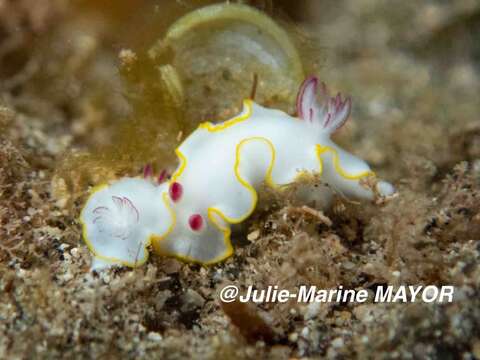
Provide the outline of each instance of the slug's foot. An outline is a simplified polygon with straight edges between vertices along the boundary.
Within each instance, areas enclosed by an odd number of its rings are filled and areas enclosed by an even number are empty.
[[[199,263],[203,265],[210,265],[224,260],[233,254],[233,248],[231,244],[230,237],[231,232],[230,227],[222,218],[212,211],[208,215],[204,215],[197,213],[186,216],[178,216],[175,227],[171,233],[165,238],[159,239],[153,238],[153,248],[157,254],[167,256],[172,256],[184,261]]]

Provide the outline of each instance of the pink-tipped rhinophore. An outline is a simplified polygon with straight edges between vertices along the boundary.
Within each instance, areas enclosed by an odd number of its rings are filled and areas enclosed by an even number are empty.
[[[143,175],[144,179],[148,179],[152,177],[153,175],[153,166],[151,164],[147,164],[146,166],[145,164],[143,171]]]

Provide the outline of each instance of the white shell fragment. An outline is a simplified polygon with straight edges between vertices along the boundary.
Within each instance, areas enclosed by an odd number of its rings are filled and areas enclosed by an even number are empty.
[[[101,266],[105,263],[120,264],[133,267],[144,263],[148,256],[147,246],[151,243],[157,253],[177,257],[186,261],[210,264],[222,261],[233,253],[230,237],[230,225],[242,222],[251,215],[257,204],[257,190],[264,184],[281,191],[284,186],[294,183],[298,177],[307,174],[317,174],[325,185],[311,196],[329,199],[332,191],[351,198],[373,200],[376,193],[385,196],[392,195],[395,191],[392,185],[383,181],[375,181],[375,191],[365,185],[365,179],[375,179],[375,175],[364,161],[340,148],[330,140],[330,135],[344,124],[348,118],[351,107],[350,98],[343,99],[339,93],[336,97],[329,98],[325,85],[321,85],[321,102],[317,101],[318,80],[312,77],[306,80],[300,90],[297,101],[298,119],[280,111],[262,107],[249,100],[245,100],[242,112],[234,118],[219,124],[203,123],[175,150],[181,163],[167,184],[156,185],[147,180],[127,178],[101,188],[91,196],[82,212],[81,220],[84,226],[84,238],[97,260],[94,266]]]

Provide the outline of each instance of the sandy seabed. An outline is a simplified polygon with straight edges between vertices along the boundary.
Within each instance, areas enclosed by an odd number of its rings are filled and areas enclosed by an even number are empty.
[[[149,76],[151,69],[129,76],[127,66],[153,42],[162,6],[189,9],[207,1],[157,2],[150,0],[132,2],[37,0],[0,1],[0,358],[145,358],[184,359],[396,358],[469,359],[480,358],[480,81],[480,7],[476,1],[447,2],[350,0],[336,1],[249,1],[253,5],[286,20],[310,36],[299,48],[305,61],[327,84],[353,95],[353,118],[335,139],[344,147],[368,161],[381,177],[395,183],[400,195],[383,204],[359,204],[338,198],[329,212],[321,213],[274,194],[264,195],[268,202],[234,236],[235,255],[223,263],[206,268],[152,255],[147,265],[134,269],[117,268],[97,274],[89,271],[91,256],[82,240],[78,216],[89,187],[106,177],[140,174],[143,161],[158,161],[155,168],[175,166],[171,153],[179,130],[187,129],[197,109],[190,109],[186,120],[151,124],[150,118],[160,113],[155,104],[155,79],[148,85],[135,77]],[[261,290],[272,284],[294,292],[303,285],[331,288],[365,289],[373,295],[380,287],[406,285],[455,286],[453,303],[344,303],[309,303],[220,304],[218,293],[226,284],[235,284],[245,291],[250,284]],[[137,129],[130,143],[124,139],[133,126]],[[111,143],[119,144],[121,151],[113,152]],[[132,126],[126,119],[137,116]],[[125,79],[135,85],[124,86]]]

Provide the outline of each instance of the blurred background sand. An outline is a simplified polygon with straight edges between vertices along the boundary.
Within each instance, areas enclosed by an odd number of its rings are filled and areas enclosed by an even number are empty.
[[[327,215],[335,225],[328,227],[287,199],[272,199],[271,206],[258,212],[235,237],[236,255],[226,262],[207,269],[153,256],[147,265],[136,270],[118,269],[100,274],[88,273],[90,257],[82,241],[77,218],[89,186],[123,175],[137,176],[145,163],[153,163],[156,171],[176,166],[172,150],[178,143],[179,133],[186,135],[200,120],[226,118],[239,109],[214,102],[219,96],[194,95],[180,112],[163,98],[155,63],[148,60],[147,52],[177,17],[212,1],[0,0],[0,290],[0,357],[5,358],[260,358],[480,358],[479,248],[480,234],[480,101],[480,5],[478,1],[402,1],[358,0],[244,1],[273,17],[292,37],[307,73],[315,73],[334,90],[352,95],[354,103],[351,122],[335,137],[341,145],[368,161],[382,177],[394,182],[401,195],[386,205],[356,204],[340,199]],[[378,286],[405,284],[456,285],[456,301],[452,304],[272,304],[250,307],[221,308],[216,292],[225,282],[263,287],[272,284],[293,290],[305,283],[329,289],[338,286],[375,290]],[[237,96],[226,88],[206,83],[203,89]],[[268,106],[283,106],[265,97]],[[239,90],[238,98],[246,96],[247,90]],[[248,314],[248,325],[238,320]]]

